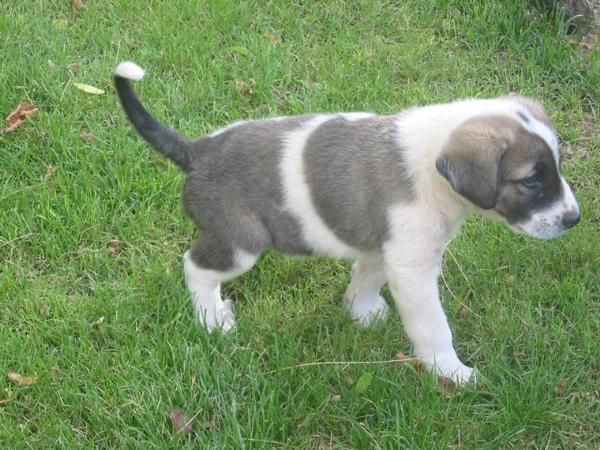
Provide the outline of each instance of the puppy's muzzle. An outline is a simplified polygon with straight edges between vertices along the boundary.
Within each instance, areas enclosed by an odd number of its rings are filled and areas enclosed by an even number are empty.
[[[580,219],[580,213],[578,209],[577,209],[566,212],[563,216],[562,219],[562,223],[565,229],[569,229],[575,226],[579,223]]]

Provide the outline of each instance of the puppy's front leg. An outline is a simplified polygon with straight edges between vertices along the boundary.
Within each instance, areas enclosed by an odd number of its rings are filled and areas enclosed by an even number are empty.
[[[452,379],[458,383],[467,382],[472,375],[473,369],[463,364],[458,357],[452,343],[452,334],[439,299],[438,280],[440,270],[441,252],[434,255],[423,249],[417,249],[411,248],[395,247],[393,252],[387,252],[385,260],[385,270],[388,284],[400,314],[406,332],[414,347],[415,355],[423,361],[428,368],[437,374]]]

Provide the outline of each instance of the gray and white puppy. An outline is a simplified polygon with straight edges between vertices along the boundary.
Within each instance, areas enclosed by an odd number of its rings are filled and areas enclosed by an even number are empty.
[[[233,302],[221,299],[220,284],[248,271],[267,248],[272,247],[288,254],[303,255],[319,254],[356,260],[343,302],[352,317],[365,326],[386,315],[389,309],[379,290],[387,281],[415,353],[434,373],[462,382],[468,381],[474,371],[460,361],[453,346],[451,331],[439,300],[438,281],[443,250],[467,213],[476,212],[507,223],[511,229],[543,240],[558,236],[579,222],[579,208],[572,192],[560,173],[561,154],[556,133],[540,104],[519,96],[485,100],[467,100],[410,109],[389,117],[365,113],[316,114],[240,122],[193,141],[158,123],[141,105],[128,79],[142,79],[144,71],[132,62],[123,62],[114,70],[114,82],[124,110],[138,132],[153,146],[182,169],[187,175],[183,193],[184,208],[202,232],[201,241],[184,255],[185,278],[199,322],[210,331],[217,327],[227,330],[234,326]]]

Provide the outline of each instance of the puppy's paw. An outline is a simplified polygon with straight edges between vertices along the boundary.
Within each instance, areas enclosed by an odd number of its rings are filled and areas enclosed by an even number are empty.
[[[458,385],[462,385],[476,381],[476,371],[472,368],[465,365],[457,358],[454,352],[447,354],[438,354],[432,358],[422,359],[428,369],[436,375],[450,380]]]
[[[233,329],[235,325],[234,304],[231,299],[225,299],[222,303],[222,307],[219,314],[219,324],[223,332],[227,332]]]
[[[477,381],[476,370],[461,363],[460,362],[460,366],[440,371],[436,369],[436,373],[440,376],[451,380],[458,385],[464,385],[468,383],[475,382]]]
[[[352,300],[345,296],[343,302],[345,309],[358,324],[364,327],[372,326],[376,321],[385,319],[389,312],[389,307],[384,298],[378,295],[367,298],[356,298]]]
[[[210,309],[198,308],[196,311],[197,318],[200,325],[204,327],[210,333],[219,328],[222,332],[227,332],[233,329],[235,325],[235,318],[233,304],[233,300],[227,299],[222,301]]]

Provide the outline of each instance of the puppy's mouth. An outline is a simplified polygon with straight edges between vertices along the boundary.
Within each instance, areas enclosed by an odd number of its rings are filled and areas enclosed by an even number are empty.
[[[521,225],[517,224],[511,224],[507,223],[508,227],[513,231],[518,234],[524,235],[533,238],[541,240],[548,240],[552,239],[557,238],[567,233],[570,228],[566,227],[554,227],[550,230],[540,229],[528,230]]]

